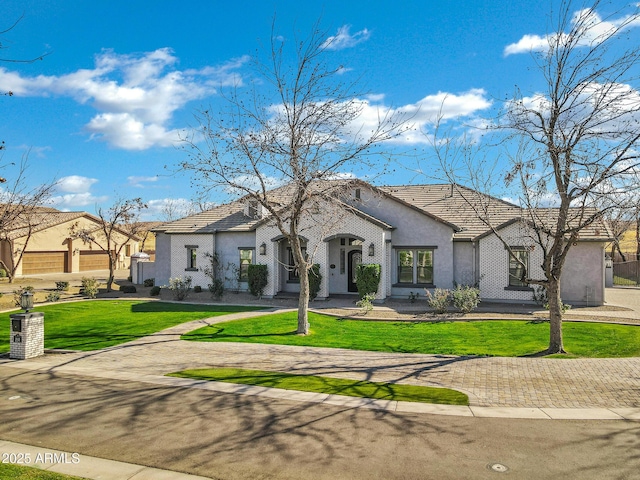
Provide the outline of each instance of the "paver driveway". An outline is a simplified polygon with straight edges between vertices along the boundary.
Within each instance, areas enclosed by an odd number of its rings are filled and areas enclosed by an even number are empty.
[[[469,395],[471,405],[493,407],[585,408],[596,407],[640,407],[640,358],[598,359],[503,358],[497,357],[483,358],[353,351],[341,349],[230,343],[189,342],[180,340],[180,335],[208,323],[218,323],[234,318],[271,313],[248,312],[192,322],[174,327],[130,343],[100,351],[47,356],[27,361],[33,366],[109,376],[109,372],[124,372],[142,375],[160,375],[188,368],[200,368],[212,366],[229,366],[341,377],[447,387],[462,391]]]

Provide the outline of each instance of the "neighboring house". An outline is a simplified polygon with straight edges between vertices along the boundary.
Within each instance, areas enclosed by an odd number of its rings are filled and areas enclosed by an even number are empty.
[[[84,229],[100,231],[100,219],[85,212],[63,212],[49,207],[40,207],[26,219],[19,219],[0,242],[0,259],[8,269],[17,264],[15,276],[50,273],[65,273],[109,269],[109,262],[107,253],[94,244],[85,243],[80,239],[72,238],[72,229]],[[129,238],[123,233],[119,233],[119,242],[127,242],[117,268],[129,268],[130,256],[138,251],[138,238]]]
[[[138,222],[141,228],[138,231],[137,235],[140,239],[138,243],[138,251],[143,252],[149,255],[152,262],[155,258],[155,236],[152,232],[153,229],[159,227],[166,222],[154,221],[149,221],[147,222]]]
[[[360,181],[347,197],[331,204],[325,204],[302,222],[300,233],[304,240],[307,253],[319,264],[322,277],[319,298],[356,293],[355,267],[360,263],[376,263],[381,265],[382,280],[376,297],[379,301],[389,297],[406,298],[412,292],[424,295],[424,289],[452,288],[457,284],[478,285],[483,300],[515,302],[533,302],[533,289],[521,282],[519,272],[520,264],[514,261],[495,233],[474,213],[459,191],[473,193],[491,206],[493,224],[521,260],[528,264],[533,278],[540,278],[541,248],[534,247],[520,207],[458,186],[434,185],[375,187]],[[156,228],[156,285],[167,285],[170,277],[190,275],[194,284],[205,287],[210,281],[202,272],[207,261],[205,253],[217,253],[222,266],[231,266],[228,272],[239,272],[240,288],[246,289],[246,266],[253,263],[266,264],[268,268],[268,284],[265,290],[266,297],[300,290],[289,246],[256,201],[242,199]],[[562,298],[565,303],[598,305],[604,303],[604,247],[610,239],[605,225],[599,222],[583,232],[568,257],[562,281]],[[276,202],[280,188],[271,192]]]

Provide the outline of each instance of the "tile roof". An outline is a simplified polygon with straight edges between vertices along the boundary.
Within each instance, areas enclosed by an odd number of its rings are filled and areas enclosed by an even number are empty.
[[[12,239],[20,238],[28,234],[29,228],[29,223],[31,223],[33,233],[45,230],[52,227],[90,214],[83,212],[62,212],[51,208],[43,207],[38,209],[30,215],[28,220],[25,216],[18,217],[9,230],[8,237]]]
[[[458,227],[453,239],[460,240],[471,240],[487,231],[489,227],[470,205],[475,205],[488,214],[493,225],[499,225],[521,215],[523,210],[518,206],[459,185],[445,184],[431,184],[427,185],[409,185],[376,187],[380,190]]]
[[[238,200],[230,203],[217,206],[209,210],[180,219],[172,222],[166,223],[152,229],[152,231],[173,234],[200,233],[213,233],[217,231],[251,231],[261,219],[254,219],[244,215],[244,200]]]
[[[503,225],[527,215],[527,211],[519,206],[460,185],[442,184],[385,186],[375,187],[358,180],[350,181],[338,180],[333,183],[339,186],[331,192],[340,194],[340,185],[368,186],[453,227],[454,231],[453,238],[459,241],[471,241],[489,232],[489,225],[481,217],[488,218],[494,227]],[[245,197],[233,202],[215,207],[207,211],[156,227],[151,231],[175,234],[198,233],[213,233],[217,231],[253,231],[257,224],[267,220],[249,218],[244,213]],[[604,220],[599,220],[581,232],[580,239],[607,240],[610,236]],[[285,186],[269,191],[269,200],[276,205],[284,205],[289,199],[291,187]],[[394,226],[358,210],[356,205],[343,205],[348,208],[353,208],[355,213],[385,228],[390,229]],[[553,216],[556,209],[535,209],[537,215]]]

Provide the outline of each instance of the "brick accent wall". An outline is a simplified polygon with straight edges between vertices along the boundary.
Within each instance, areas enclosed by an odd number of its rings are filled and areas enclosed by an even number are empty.
[[[496,235],[492,234],[479,240],[480,295],[482,299],[521,302],[533,302],[533,294],[531,290],[514,290],[506,289],[509,284],[509,254],[501,240]],[[503,229],[500,233],[504,240],[512,247],[533,247],[529,254],[529,278],[543,278],[543,273],[541,267],[543,254],[540,247],[536,245],[528,230],[522,224],[516,223]]]
[[[175,234],[170,236],[171,240],[171,272],[170,277],[174,278],[180,276],[183,278],[189,275],[192,279],[192,286],[201,286],[206,289],[211,280],[203,273],[202,268],[207,265],[208,260],[204,253],[213,253],[215,248],[214,241],[214,236],[211,234],[191,234],[179,235]],[[187,270],[188,264],[188,259],[187,246],[197,246],[196,255],[196,270]]]
[[[44,355],[44,314],[40,312],[31,312],[27,313],[10,315],[11,320],[20,320],[22,324],[21,331],[17,332],[12,330],[10,321],[10,358],[15,359],[26,359]]]

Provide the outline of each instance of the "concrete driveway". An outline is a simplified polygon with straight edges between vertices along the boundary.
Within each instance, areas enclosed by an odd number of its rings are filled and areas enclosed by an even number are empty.
[[[618,306],[631,309],[639,319],[640,317],[640,288],[628,287],[614,287],[610,288],[606,288],[605,293],[606,306]]]

